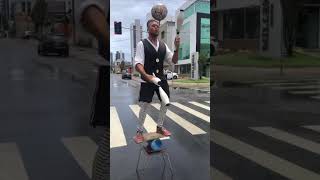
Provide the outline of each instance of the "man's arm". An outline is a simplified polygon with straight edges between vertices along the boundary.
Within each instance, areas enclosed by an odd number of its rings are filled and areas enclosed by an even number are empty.
[[[146,73],[144,69],[144,66],[142,64],[138,63],[138,65],[137,63],[135,67],[136,69],[146,81],[151,82],[152,82],[153,76]]]
[[[180,42],[180,37],[176,37],[174,42],[175,46],[175,48],[174,53],[172,59],[172,61],[175,65],[178,61],[179,50]]]

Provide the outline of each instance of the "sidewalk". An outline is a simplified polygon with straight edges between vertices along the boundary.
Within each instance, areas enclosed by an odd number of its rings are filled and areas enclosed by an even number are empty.
[[[280,73],[280,68],[266,68],[244,67],[236,67],[228,66],[214,65],[213,70],[211,70],[214,79],[220,84],[223,82],[239,82],[258,81],[283,80],[292,81],[296,80],[309,79],[320,79],[320,67],[312,68],[284,68],[282,76]]]

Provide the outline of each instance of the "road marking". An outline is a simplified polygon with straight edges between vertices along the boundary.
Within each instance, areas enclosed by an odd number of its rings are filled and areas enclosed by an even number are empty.
[[[147,132],[154,132],[156,131],[156,127],[157,125],[155,121],[147,114],[146,117],[144,125],[144,129],[145,128]],[[129,105],[129,106],[136,116],[138,119],[139,117],[140,106],[138,105]],[[170,139],[170,137],[169,137],[160,138],[163,140],[164,139]]]
[[[111,119],[110,128],[110,148],[126,146],[127,144],[123,129],[123,128],[116,109],[115,107],[110,107],[110,121]]]
[[[302,126],[305,128],[318,132],[320,132],[320,125],[312,125],[308,126]]]
[[[95,154],[97,150],[97,146],[95,142],[88,137],[85,136],[81,137],[61,138],[64,145],[69,151],[76,160],[80,166],[91,179],[92,176],[92,166]]]
[[[251,127],[251,129],[252,129],[266,135],[271,137],[285,142],[296,146],[300,148],[304,149],[317,154],[320,154],[320,144],[297,136],[286,132],[281,130],[270,127]]]
[[[290,94],[320,94],[320,90],[311,90],[297,91],[291,90],[293,91],[289,91]]]
[[[205,101],[205,102],[210,104],[210,101]]]
[[[0,146],[0,179],[3,180],[27,180],[29,179],[25,168],[18,148],[16,144],[17,143],[1,143]]]
[[[197,102],[192,101],[190,102],[189,103],[197,106],[210,111],[210,107],[199,103]]]
[[[232,180],[232,178],[226,175],[220,171],[210,166],[210,171],[211,179],[214,180]]]
[[[204,134],[206,134],[207,133],[198,127],[194,125],[180,116],[176,114],[169,110],[168,109],[166,115],[173,121],[179,125],[187,131],[193,135]],[[160,104],[158,103],[154,104],[152,104],[156,109],[160,110]]]
[[[311,180],[320,180],[320,175],[292,163],[286,160],[259,149],[255,147],[245,143],[230,136],[216,130],[211,130],[214,132],[210,133],[211,140],[215,143],[240,155],[260,165],[281,175],[289,179],[296,180],[306,179]]]
[[[194,110],[188,107],[176,102],[172,102],[171,104],[185,111],[186,111],[191,114],[198,117],[207,122],[210,122],[210,117],[204,114]]]

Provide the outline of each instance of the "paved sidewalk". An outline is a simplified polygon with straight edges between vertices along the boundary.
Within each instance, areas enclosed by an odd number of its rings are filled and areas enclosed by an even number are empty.
[[[282,76],[280,73],[280,68],[265,68],[243,67],[238,67],[226,66],[214,65],[212,73],[212,78],[218,82],[218,84],[225,82],[236,82],[259,81],[282,80],[291,81],[305,79],[320,79],[320,68],[284,68]]]

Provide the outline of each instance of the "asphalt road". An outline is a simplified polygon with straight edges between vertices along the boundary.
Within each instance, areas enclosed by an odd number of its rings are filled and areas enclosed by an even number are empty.
[[[226,180],[235,179],[239,180],[256,179],[262,180],[305,179],[312,180],[320,179],[320,123],[319,119],[320,115],[320,101],[313,95],[304,94],[300,93],[292,94],[292,89],[297,89],[310,88],[310,84],[319,88],[316,81],[312,81],[312,84],[305,81],[291,82],[270,82],[255,83],[250,86],[219,87],[211,90],[212,96],[211,102],[213,102],[215,107],[211,112],[214,123],[211,123],[211,158],[210,162],[213,175],[212,179]]]
[[[96,68],[82,59],[78,59],[71,55],[68,59],[55,56],[37,56],[35,43],[31,41],[0,39],[1,68],[0,75],[2,86],[0,96],[2,101],[0,111],[0,179],[11,180],[48,180],[67,179],[88,180],[91,176],[92,163],[102,129],[94,129],[89,126],[89,119],[93,93],[96,80]],[[174,179],[209,179],[209,158],[210,148],[209,137],[210,93],[184,89],[175,89],[171,91],[173,104],[170,108],[165,125],[173,134],[170,139],[162,140],[169,153],[174,173]],[[111,104],[110,108],[111,126],[122,127],[123,134],[111,132],[111,137],[122,137],[121,141],[111,138],[111,180],[126,179],[131,180],[138,179],[135,169],[140,147],[131,140],[135,133],[137,121],[137,96],[139,88],[133,81],[125,81],[116,76],[111,77]],[[160,178],[161,161],[155,157],[149,163],[149,168],[139,175],[141,179],[155,179]],[[155,131],[154,121],[157,117],[157,104],[148,112],[147,131]]]
[[[85,86],[77,81],[57,67],[37,63],[40,58],[49,59],[72,60],[72,57],[68,58],[62,58],[54,56],[40,57],[36,54],[36,45],[30,41],[16,40],[0,39],[0,60],[1,65],[0,76],[2,85],[0,96],[1,102],[0,108],[0,179],[11,180],[63,180],[67,179],[88,180],[91,175],[91,165],[94,153],[97,147],[97,143],[101,130],[89,127],[89,123],[92,95],[92,88]],[[94,78],[85,80],[88,82],[95,82]]]

